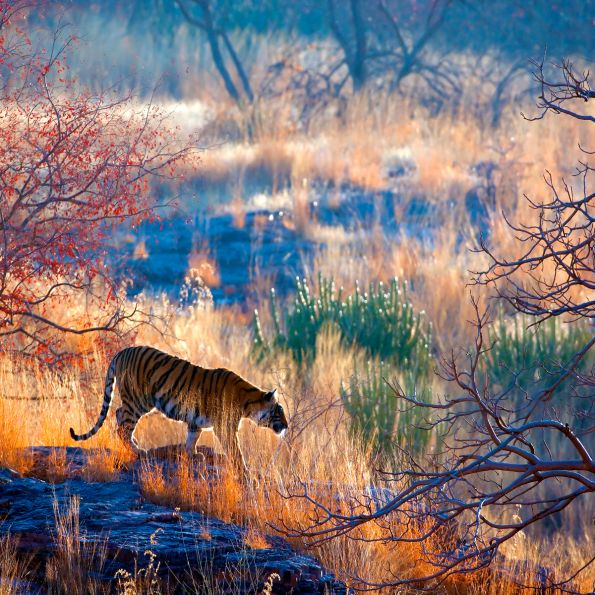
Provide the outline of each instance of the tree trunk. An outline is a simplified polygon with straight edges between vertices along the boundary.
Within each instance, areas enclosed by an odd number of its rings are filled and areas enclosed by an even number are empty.
[[[219,45],[218,35],[214,28],[212,16],[208,0],[205,0],[200,3],[203,10],[206,31],[208,40],[211,50],[213,61],[219,73],[223,80],[226,89],[231,98],[238,104],[241,104],[241,97],[226,67]]]
[[[355,93],[365,86],[367,75],[365,61],[367,48],[366,45],[365,26],[362,19],[361,8],[359,0],[351,0],[350,3],[354,30],[355,46],[350,66],[350,72]]]

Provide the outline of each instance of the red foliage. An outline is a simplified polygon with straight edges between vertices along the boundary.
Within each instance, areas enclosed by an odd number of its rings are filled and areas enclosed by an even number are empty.
[[[63,55],[74,38],[62,39],[56,34],[50,49],[36,54],[26,33],[17,26],[20,20],[25,21],[26,5],[22,0],[0,0],[0,332],[4,349],[12,347],[43,353],[54,359],[60,353],[63,333],[79,334],[100,330],[115,330],[126,315],[122,312],[119,293],[111,281],[102,259],[106,236],[125,221],[134,224],[154,214],[149,182],[152,177],[173,175],[173,165],[188,149],[171,146],[172,136],[165,127],[165,116],[154,106],[139,107],[132,99],[92,95],[69,78]],[[59,322],[53,313],[57,301],[79,294],[79,301],[101,286],[102,308],[89,316],[76,324]]]

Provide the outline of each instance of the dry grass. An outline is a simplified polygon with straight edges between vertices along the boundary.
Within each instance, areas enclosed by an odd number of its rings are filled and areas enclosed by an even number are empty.
[[[19,556],[17,552],[17,545],[14,540],[10,535],[5,535],[0,538],[0,592],[4,595],[17,595],[23,592],[23,586],[22,582],[26,580],[29,574],[30,568],[30,560],[23,556]]]
[[[429,247],[411,242],[403,242],[392,249],[392,265],[397,276],[410,280],[412,302],[417,309],[424,311],[432,324],[433,340],[439,353],[448,353],[454,348],[471,344],[473,335],[473,326],[468,322],[473,320],[472,302],[469,298],[470,293],[477,295],[488,293],[477,288],[467,286],[470,282],[469,268],[478,269],[479,257],[469,258],[469,252],[456,244],[456,233],[452,227],[442,231],[436,239],[434,246]]]
[[[287,96],[259,104],[268,124],[258,128],[251,142],[230,140],[225,123],[232,120],[239,129],[243,126],[242,119],[233,107],[228,105],[212,112],[213,118],[206,127],[211,135],[215,129],[213,145],[201,158],[199,166],[193,164],[184,170],[188,178],[195,177],[208,185],[229,187],[231,197],[243,196],[245,203],[250,201],[255,184],[272,195],[289,188],[298,228],[305,229],[304,202],[313,181],[321,181],[335,188],[346,183],[373,192],[393,185],[404,196],[415,195],[441,202],[449,200],[460,206],[467,191],[485,182],[485,174],[476,166],[488,163],[495,165],[493,177],[497,190],[497,208],[515,209],[524,193],[534,196],[544,195],[542,177],[544,169],[551,171],[555,178],[570,177],[575,168],[576,152],[567,150],[579,142],[587,146],[588,132],[580,122],[566,118],[548,118],[538,123],[525,121],[518,113],[521,109],[531,114],[531,102],[507,111],[497,128],[489,127],[482,109],[471,110],[463,100],[458,112],[446,112],[435,118],[415,98],[383,94],[375,91],[333,103],[316,115],[306,130],[296,127],[285,113],[288,104],[299,100]],[[390,179],[391,172],[404,166],[412,172],[404,178]],[[478,80],[474,90],[483,87]]]
[[[244,537],[244,542],[247,547],[251,549],[267,549],[272,547],[264,534],[253,528],[250,528],[246,533]]]
[[[433,118],[411,98],[363,94],[342,104],[332,104],[313,118],[307,131],[292,122],[290,98],[256,106],[260,113],[240,114],[207,85],[202,98],[207,106],[187,127],[203,127],[204,138],[225,142],[178,165],[186,181],[224,189],[237,227],[245,225],[245,208],[289,209],[293,216],[288,225],[323,245],[315,256],[308,276],[315,280],[319,272],[346,287],[397,276],[411,281],[411,297],[416,308],[424,310],[432,323],[435,343],[441,352],[470,342],[470,307],[467,295],[468,270],[480,265],[456,238],[467,222],[464,199],[467,191],[486,183],[476,164],[494,163],[495,203],[489,207],[530,220],[521,197],[544,195],[543,170],[547,168],[557,180],[573,171],[577,141],[588,147],[585,128],[569,119],[548,118],[536,125],[508,112],[497,130],[486,127],[485,118],[466,111]],[[261,470],[256,485],[243,485],[226,469],[211,481],[197,480],[197,464],[182,457],[173,473],[165,474],[162,465],[147,461],[138,480],[145,495],[158,503],[196,510],[247,526],[246,547],[267,547],[271,526],[302,526],[311,521],[312,509],[303,499],[281,497],[298,488],[297,477],[305,480],[322,500],[334,505],[344,496],[375,482],[366,452],[350,438],[339,399],[339,386],[361,363],[364,355],[342,345],[335,330],[328,328],[318,336],[316,360],[306,373],[283,355],[256,366],[250,355],[251,337],[245,314],[230,308],[207,310],[192,306],[181,316],[169,300],[142,298],[138,301],[159,316],[154,326],[137,330],[134,343],[152,345],[207,367],[228,367],[264,388],[278,387],[293,424],[286,443],[247,422],[241,426],[242,445],[251,470]],[[93,336],[71,337],[66,347],[85,354],[79,364],[58,372],[39,367],[35,362],[0,354],[0,464],[24,473],[41,472],[38,464],[21,449],[33,445],[73,446],[67,429],[88,430],[98,415],[109,353],[116,347],[100,345]],[[315,181],[328,184],[332,201],[341,202],[340,184],[350,184],[374,192],[391,185],[404,200],[420,194],[436,205],[451,201],[452,217],[444,220],[431,246],[410,238],[386,238],[379,228],[362,233],[321,226],[310,217],[309,202],[315,198]],[[312,551],[326,566],[351,583],[356,575],[378,582],[393,573],[405,578],[423,575],[419,545],[358,541],[342,537],[319,545]],[[594,544],[587,532],[589,509],[578,507],[576,523],[585,527],[585,535],[560,534],[554,543],[521,537],[508,545],[511,577],[518,573],[519,559],[554,567],[557,575],[566,577],[586,562]],[[49,581],[73,574],[68,593],[84,592],[85,557],[76,544],[81,533],[74,500],[69,511],[56,510],[57,538],[64,556],[56,560]],[[90,441],[76,444],[91,450],[84,476],[100,481],[112,479],[133,455],[117,440],[112,412],[105,425]],[[185,426],[151,414],[140,422],[135,436],[144,447],[184,442]],[[517,592],[509,580],[489,581],[484,577],[452,579],[445,587],[449,592],[501,595]],[[25,572],[9,539],[0,541],[0,576],[11,584]],[[191,266],[199,269],[211,287],[221,282],[209,248],[197,243],[191,257]],[[63,299],[48,313],[60,321],[84,318],[89,313],[81,304]],[[65,456],[58,451],[43,463],[45,479],[57,481],[69,474]],[[493,243],[510,256],[516,249],[510,232],[496,219],[490,230]],[[595,572],[593,567],[577,576],[577,590],[592,591]],[[273,281],[262,271],[255,271],[255,294],[265,295]],[[121,587],[136,594],[152,571],[142,577],[122,577]],[[368,523],[360,536],[379,539],[387,529]],[[203,432],[201,443],[218,445],[210,432]],[[245,142],[247,119],[253,128],[253,143]],[[135,248],[135,258],[147,257],[143,242]],[[391,172],[402,167],[411,173],[394,179]],[[180,124],[186,120],[184,105],[177,105]],[[99,309],[103,293],[97,290],[98,303],[85,306]],[[293,537],[294,546],[304,548],[304,541]],[[223,446],[232,436],[218,436]]]
[[[287,461],[280,461],[253,485],[242,484],[228,471],[223,471],[218,478],[208,481],[196,476],[196,468],[186,460],[181,460],[174,474],[165,476],[159,465],[146,467],[140,478],[141,487],[146,497],[165,505],[197,510],[225,521],[237,523],[248,527],[244,544],[254,549],[270,547],[265,535],[272,533],[284,535],[283,526],[307,526],[314,511],[303,499],[287,499],[280,494],[299,490],[294,475],[283,471],[287,466]],[[389,546],[379,542],[373,543],[355,542],[348,538],[342,537],[309,550],[311,554],[317,556],[328,568],[350,582],[358,573],[375,580],[385,576],[387,563],[396,572],[411,572],[420,553],[418,547],[409,545]],[[334,476],[361,486],[365,481],[366,470],[356,468],[357,462],[347,460],[332,447],[325,450],[317,448],[315,457],[308,456],[306,461],[292,459],[299,475],[304,478],[302,469],[308,467],[313,476],[307,478],[317,496],[331,506],[345,498],[348,485],[329,484],[330,463],[334,465]],[[379,538],[386,530],[370,524],[360,532],[362,537]],[[300,549],[304,547],[303,540],[290,537],[290,542]],[[319,460],[320,465],[313,469],[313,459]],[[336,467],[342,463],[341,470]]]
[[[92,577],[94,572],[100,572],[107,558],[106,542],[92,543],[86,541],[84,532],[80,525],[80,499],[76,496],[72,496],[66,508],[60,508],[58,501],[54,502],[55,531],[54,538],[56,545],[56,553],[48,561],[46,568],[46,583],[49,593],[71,593],[75,595],[92,595],[106,592],[105,586]]]
[[[248,353],[249,337],[243,323],[236,323],[222,310],[207,312],[197,309],[188,316],[175,317],[169,322],[184,341],[165,340],[149,329],[143,330],[137,339],[139,343],[151,343],[208,366],[226,366],[239,371],[261,386],[279,386],[296,427],[286,443],[280,443],[271,433],[244,422],[241,433],[243,450],[257,481],[253,486],[241,483],[225,467],[219,476],[209,481],[200,478],[201,466],[182,457],[174,472],[165,474],[160,463],[146,463],[138,480],[146,497],[165,505],[197,510],[247,527],[246,547],[265,548],[273,526],[305,526],[312,518],[313,510],[303,499],[282,497],[298,490],[297,477],[306,480],[317,497],[335,507],[356,489],[373,483],[366,452],[353,443],[346,429],[341,407],[336,404],[339,382],[351,372],[356,353],[342,346],[331,328],[320,336],[317,359],[307,377],[300,377],[286,360],[270,361],[263,367],[255,367]],[[3,382],[0,453],[1,462],[30,472],[29,463],[17,448],[40,444],[68,445],[67,427],[86,428],[92,424],[100,407],[105,358],[99,355],[86,367],[56,373],[31,367],[26,374],[12,359],[0,359]],[[419,561],[421,552],[418,545],[357,541],[343,537],[321,544],[310,551],[330,569],[349,582],[359,575],[373,581],[386,579],[388,570],[402,576],[416,577],[425,570]],[[560,536],[555,555],[550,555],[550,545],[527,539],[511,545],[511,577],[518,560],[527,559],[553,566],[560,575],[586,562],[589,540]],[[97,480],[111,479],[129,455],[116,438],[112,414],[105,426],[94,438],[80,445],[95,448],[84,473]],[[153,414],[142,420],[137,433],[142,444],[148,446],[184,441],[185,427]],[[84,569],[82,553],[75,549],[71,537],[82,531],[69,511],[57,511],[57,536],[64,541],[63,565],[74,567],[73,590],[77,593],[79,572]],[[503,594],[515,592],[510,583],[454,579],[448,583],[452,592]],[[67,472],[64,459],[58,454],[47,465],[58,479]],[[360,530],[363,538],[379,538],[388,530],[370,523]],[[308,425],[304,422],[315,405],[327,405],[326,412]],[[25,389],[32,400],[8,401],[7,394]],[[579,577],[582,590],[588,591],[593,570]],[[297,548],[305,547],[301,538],[290,539]],[[61,396],[59,402],[46,396],[53,392]],[[200,442],[213,442],[206,431]],[[221,435],[223,445],[230,437]]]

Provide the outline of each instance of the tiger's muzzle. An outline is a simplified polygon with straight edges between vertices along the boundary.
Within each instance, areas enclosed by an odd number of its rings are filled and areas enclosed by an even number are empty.
[[[277,403],[274,408],[272,412],[270,423],[270,427],[276,434],[281,436],[284,435],[288,428],[288,423],[283,408],[281,404]]]
[[[281,422],[275,422],[272,424],[272,428],[275,433],[279,435],[283,435],[286,433],[287,429],[287,425],[286,425]]]

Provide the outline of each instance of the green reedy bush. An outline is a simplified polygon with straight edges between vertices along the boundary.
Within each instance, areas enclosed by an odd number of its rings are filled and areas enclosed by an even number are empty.
[[[496,319],[489,329],[488,335],[493,348],[486,353],[484,365],[489,381],[501,389],[510,388],[513,397],[527,390],[538,390],[554,380],[571,361],[574,355],[583,348],[592,335],[587,324],[577,321],[566,324],[555,318],[551,318],[538,325],[530,326],[536,320],[527,316],[517,315],[512,318],[506,317],[501,308]],[[593,355],[588,356],[578,365],[578,371],[587,371],[593,364]],[[568,380],[557,389],[558,393],[568,386]]]
[[[364,350],[370,358],[361,374],[357,369],[341,391],[345,407],[350,416],[352,434],[375,453],[393,459],[400,446],[418,451],[426,447],[430,434],[416,427],[422,423],[423,409],[411,407],[398,399],[386,381],[398,379],[409,395],[416,389],[420,398],[431,400],[431,392],[426,388],[431,368],[431,326],[425,321],[423,313],[415,313],[407,294],[407,283],[393,279],[387,287],[381,283],[369,285],[365,292],[358,285],[350,295],[335,287],[333,280],[319,276],[317,294],[312,290],[306,280],[297,279],[295,296],[286,313],[281,317],[274,289],[270,301],[271,339],[265,337],[258,312],[254,316],[254,348],[259,357],[277,351],[289,351],[301,365],[309,365],[316,356],[316,340],[321,329],[330,325],[336,327],[345,346]]]
[[[407,282],[401,283],[394,278],[387,287],[381,283],[369,285],[367,291],[362,291],[358,284],[351,295],[345,295],[343,288],[337,289],[332,279],[319,276],[317,295],[312,291],[307,281],[297,279],[295,297],[286,314],[281,320],[274,290],[271,291],[270,310],[272,325],[272,337],[269,341],[264,335],[258,311],[254,314],[254,348],[259,356],[277,350],[290,351],[299,363],[311,363],[316,356],[316,338],[323,325],[332,324],[338,327],[342,341],[347,346],[355,346],[366,350],[369,355],[399,365],[400,369],[414,368],[418,373],[428,374],[431,364],[431,326],[425,319],[423,313],[415,313],[407,294]]]
[[[424,429],[427,411],[397,398],[391,385],[397,380],[406,394],[411,395],[415,392],[418,398],[425,402],[430,402],[432,396],[426,380],[419,384],[420,378],[416,376],[414,370],[399,375],[397,371],[385,363],[368,361],[365,370],[361,373],[355,372],[346,386],[342,385],[341,394],[345,407],[351,418],[351,430],[354,436],[362,441],[375,454],[380,454],[390,458],[397,454],[399,447],[411,453],[421,453],[427,448],[431,433]]]

